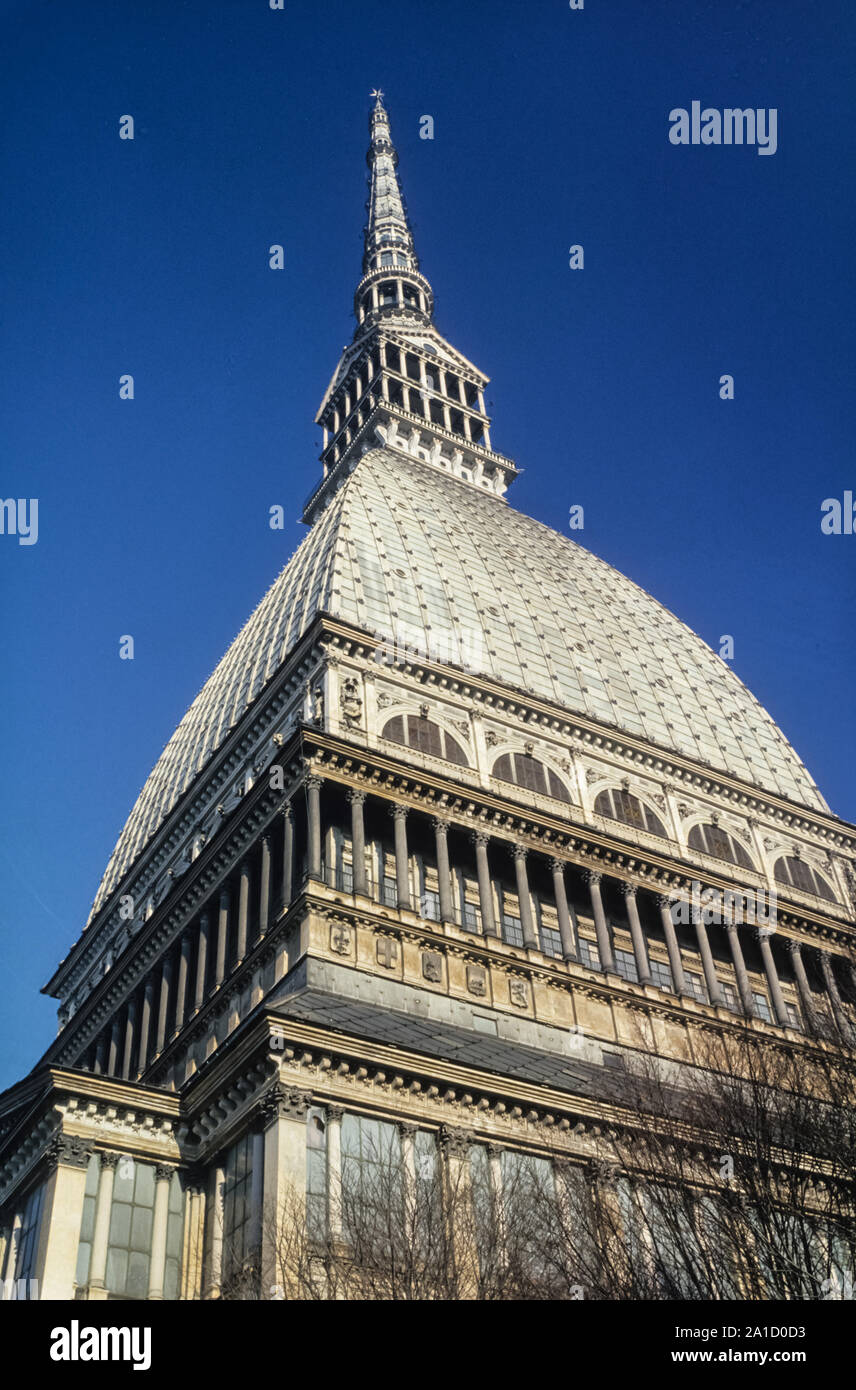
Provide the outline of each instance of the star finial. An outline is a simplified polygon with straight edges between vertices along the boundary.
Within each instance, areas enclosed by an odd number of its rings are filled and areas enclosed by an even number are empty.
[[[371,97],[376,99],[377,103],[380,104],[384,94],[381,89],[373,89],[370,94]]]

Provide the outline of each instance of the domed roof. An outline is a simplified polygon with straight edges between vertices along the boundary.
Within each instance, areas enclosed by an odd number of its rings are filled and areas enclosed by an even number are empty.
[[[364,455],[273,584],[184,716],[140,793],[108,865],[92,910],[97,910],[207,762],[319,613],[439,654],[452,643],[449,661],[696,760],[814,809],[827,808],[806,769],[772,719],[732,671],[700,638],[636,584],[570,539],[511,508],[496,495],[391,449],[377,448]]]

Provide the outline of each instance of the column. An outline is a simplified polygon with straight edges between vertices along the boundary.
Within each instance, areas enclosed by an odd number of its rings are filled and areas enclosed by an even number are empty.
[[[830,952],[824,949],[819,949],[820,962],[824,980],[837,1026],[843,1038],[849,1039],[851,1032],[833,972]]]
[[[220,987],[225,977],[226,969],[226,957],[230,904],[230,893],[228,887],[224,887],[220,892],[218,917],[214,984],[216,989]]]
[[[294,834],[294,824],[292,807],[290,802],[285,802],[282,809],[283,827],[282,887],[282,903],[284,908],[288,908],[292,900],[293,880]]]
[[[768,985],[773,1003],[776,1021],[783,1027],[789,1026],[786,1007],[769,938],[770,928],[762,927],[755,929],[755,938],[759,945]]]
[[[149,1053],[152,1015],[154,1006],[155,988],[154,980],[150,974],[146,979],[144,986],[140,1025],[140,1041],[138,1059],[138,1074],[142,1075],[146,1067]]]
[[[171,957],[168,952],[163,958],[161,969],[155,1049],[155,1055],[159,1055],[163,1050],[166,1039],[166,1031],[172,981],[172,964]]]
[[[261,838],[259,896],[259,913],[258,938],[263,937],[267,932],[270,920],[271,880],[272,874],[271,841],[269,833],[264,833]]]
[[[240,963],[245,958],[247,951],[249,899],[250,891],[250,865],[246,859],[240,866],[239,879],[238,912],[236,950],[236,963]]]
[[[115,1170],[121,1157],[118,1153],[106,1152],[99,1155],[100,1169],[96,1200],[94,1230],[90,1258],[88,1285],[90,1298],[106,1299],[106,1267]]]
[[[46,1181],[36,1257],[34,1277],[38,1285],[37,1296],[40,1301],[73,1300],[80,1227],[82,1218],[87,1171],[92,1150],[82,1139],[60,1134],[51,1146],[50,1162],[53,1166]]]
[[[457,1300],[470,1299],[477,1297],[477,1253],[472,1222],[472,1188],[469,1155],[472,1134],[467,1130],[443,1124],[437,1136],[441,1165],[442,1214],[447,1234],[448,1246],[453,1253],[455,1288],[454,1292]]]
[[[583,873],[583,877],[589,888],[601,966],[605,972],[616,973],[615,962],[602,900],[600,884],[602,880],[602,873],[588,870]]]
[[[15,1279],[16,1269],[18,1258],[23,1218],[23,1212],[20,1207],[15,1210],[13,1215],[6,1248],[5,1258],[4,1279]],[[0,1301],[12,1301],[6,1297],[6,1291],[4,1287],[0,1287]]]
[[[812,995],[801,954],[801,942],[788,937],[786,944],[791,956],[792,964],[802,1005],[804,1018],[807,1029],[812,1030],[816,1025],[816,1015]]]
[[[222,1279],[224,1229],[224,1209],[225,1171],[222,1165],[218,1164],[211,1169],[209,1195],[207,1205],[208,1227],[207,1256],[204,1283],[204,1298],[209,1299],[219,1296]]]
[[[367,795],[363,790],[350,789],[347,794],[351,809],[351,830],[353,873],[353,893],[368,897],[368,885],[366,868],[364,815],[364,807]]]
[[[192,1170],[185,1178],[185,1210],[186,1214],[182,1257],[181,1280],[182,1298],[189,1301],[197,1301],[203,1297],[203,1257],[205,1218],[205,1194],[202,1176],[198,1170]]]
[[[526,862],[528,850],[523,844],[514,844],[513,849],[517,894],[518,896],[524,945],[531,949],[539,949],[539,943],[535,927],[528,881]]]
[[[133,997],[127,1002],[126,1013],[124,1047],[122,1066],[122,1080],[130,1080],[133,1063],[133,1056],[136,1045],[137,999]]]
[[[174,1029],[174,1036],[181,1030],[186,1016],[187,1008],[188,985],[190,965],[191,938],[189,931],[184,931],[181,938],[177,981]]]
[[[560,936],[564,959],[578,961],[578,954],[567,897],[563,861],[552,857],[549,862],[553,882],[554,898],[556,904]]]
[[[435,845],[438,881],[440,915],[443,922],[454,923],[455,919],[448,848],[448,822],[436,816],[432,822],[435,833]]]
[[[322,875],[320,791],[322,784],[322,777],[313,774],[306,777],[308,829],[308,874],[310,879],[319,880]]]
[[[117,1015],[113,1020],[111,1027],[110,1040],[107,1063],[107,1073],[112,1076],[117,1076],[120,1063],[121,1035],[121,1022]]]
[[[702,963],[705,980],[710,1002],[716,1006],[722,1006],[723,998],[720,983],[717,976],[713,957],[708,938],[707,927],[704,921],[704,911],[694,907],[692,914]]]
[[[661,916],[661,920],[665,937],[672,979],[674,993],[681,996],[689,995],[685,979],[679,946],[672,916],[673,899],[665,895],[658,895],[657,901]]]
[[[621,882],[620,889],[625,900],[635,962],[640,983],[647,986],[652,984],[650,964],[646,940],[639,915],[637,899],[637,886],[629,882]]]
[[[210,927],[208,913],[204,911],[200,918],[194,1003],[194,1012],[198,1012],[204,1002]]]
[[[155,1192],[148,1292],[148,1299],[161,1300],[163,1297],[167,1236],[169,1192],[171,1178],[174,1170],[172,1166],[158,1163],[155,1167]]]
[[[394,836],[397,900],[397,904],[400,909],[412,907],[409,879],[409,861],[407,844],[406,819],[409,808],[399,805],[395,805],[391,807],[394,823]]]
[[[263,1212],[264,1196],[263,1189],[264,1167],[264,1134],[262,1128],[258,1127],[252,1133],[252,1157],[250,1203],[252,1226],[249,1245],[250,1252],[260,1252],[263,1233]]]
[[[107,1046],[107,1037],[106,1032],[102,1032],[99,1036],[96,1045],[93,1071],[97,1074],[103,1074],[105,1069]]]
[[[495,937],[499,935],[494,912],[492,887],[487,849],[490,837],[483,831],[475,831],[473,836],[476,852],[477,870],[482,928],[484,935]]]
[[[282,1265],[282,1230],[302,1230],[305,1222],[306,1166],[306,1115],[312,1094],[297,1088],[284,1086],[277,1081],[262,1101],[261,1118],[264,1128],[264,1186],[261,1290],[263,1299],[271,1297],[270,1289],[288,1283],[290,1270]]]
[[[327,1169],[328,1181],[327,1192],[329,1235],[332,1241],[341,1239],[343,1226],[342,1167],[341,1134],[344,1111],[343,1107],[338,1105],[329,1105],[326,1110],[327,1122],[326,1140],[327,1144]]]
[[[726,928],[741,1002],[745,1015],[750,1018],[755,1016],[755,1007],[750,984],[744,961],[737,923],[727,921]]]

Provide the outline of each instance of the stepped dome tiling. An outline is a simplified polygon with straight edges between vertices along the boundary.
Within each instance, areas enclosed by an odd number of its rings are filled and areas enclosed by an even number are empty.
[[[635,583],[567,537],[513,509],[495,495],[390,449],[376,448],[362,458],[275,581],[184,716],[141,791],[108,865],[92,910],[97,910],[319,613],[339,618],[374,634],[404,633],[408,644],[441,650],[443,634],[456,634],[469,669],[717,769],[813,809],[827,806],[802,763],[774,722],[729,667],[701,639]]]

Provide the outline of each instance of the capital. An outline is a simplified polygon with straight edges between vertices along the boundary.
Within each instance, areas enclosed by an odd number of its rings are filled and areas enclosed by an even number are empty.
[[[601,884],[603,875],[600,871],[588,869],[583,871],[582,877],[585,883],[590,887],[597,887]]]
[[[626,898],[635,898],[637,893],[637,885],[631,882],[623,881],[619,885],[620,893]]]
[[[490,841],[490,835],[486,832],[482,830],[472,831],[471,838],[473,843],[478,847],[486,848]]]
[[[548,862],[552,874],[563,874],[564,870],[564,861],[555,857],[551,857]]]
[[[364,790],[351,788],[347,791],[347,799],[351,805],[357,805],[361,806],[365,804],[367,798],[367,794]]]
[[[409,811],[408,807],[394,802],[389,808],[389,812],[395,820],[405,820]]]
[[[515,843],[512,848],[513,859],[519,862],[525,862],[528,856],[528,848],[524,845],[519,843]]]

